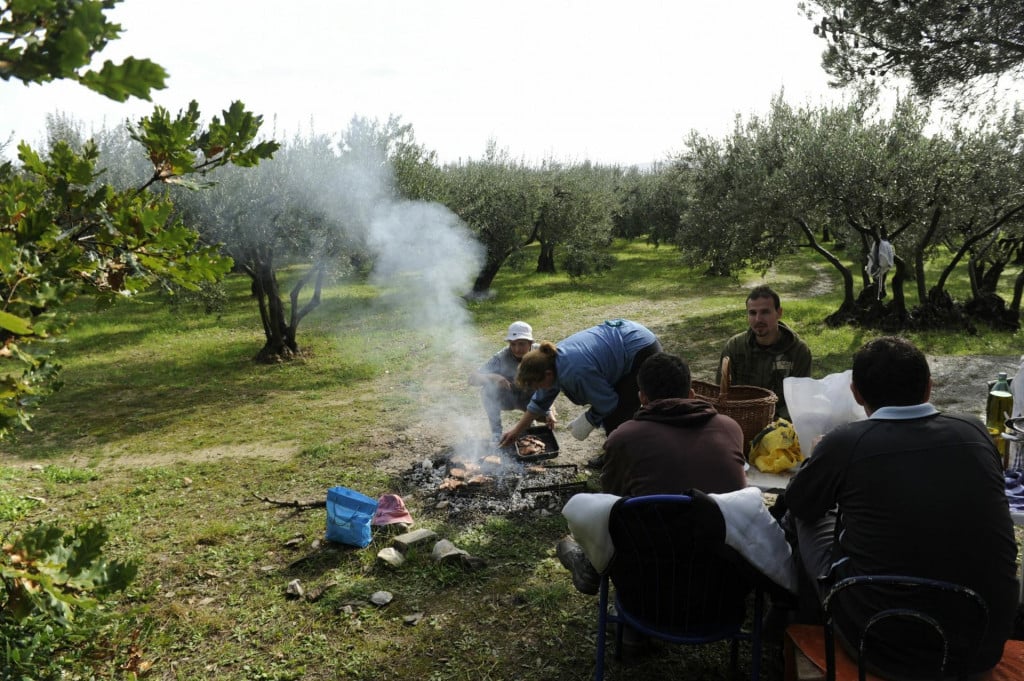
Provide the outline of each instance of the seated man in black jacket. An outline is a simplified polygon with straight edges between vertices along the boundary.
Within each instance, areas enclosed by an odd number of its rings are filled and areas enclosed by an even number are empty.
[[[981,419],[941,414],[930,404],[931,382],[927,359],[907,340],[889,336],[868,342],[853,356],[852,392],[870,418],[841,426],[827,433],[787,486],[784,498],[795,526],[798,554],[819,600],[837,580],[856,575],[906,575],[941,580],[967,586],[980,594],[989,607],[988,629],[969,659],[951,660],[952,667],[978,673],[989,669],[998,662],[1011,629],[1017,602],[1016,558],[1017,549],[1006,497],[1001,460]],[[869,614],[892,604],[877,588],[857,597],[841,593],[834,612],[838,636],[846,645],[859,639]],[[906,677],[925,668],[918,640],[883,640],[875,657],[879,674]]]

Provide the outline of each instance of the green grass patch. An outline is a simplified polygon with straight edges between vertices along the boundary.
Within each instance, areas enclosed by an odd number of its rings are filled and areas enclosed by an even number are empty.
[[[441,443],[422,440],[417,423],[448,420],[460,407],[476,415],[478,403],[463,374],[447,370],[445,351],[473,353],[471,367],[498,348],[509,321],[526,319],[540,338],[555,341],[604,319],[624,316],[644,323],[658,333],[667,349],[688,358],[697,378],[711,379],[722,343],[745,326],[744,296],[752,284],[768,280],[783,296],[784,318],[812,347],[816,376],[847,369],[854,350],[878,332],[823,324],[842,299],[837,273],[806,250],[787,257],[769,272],[741,272],[731,279],[711,278],[683,265],[676,250],[620,241],[612,271],[581,280],[534,273],[530,255],[497,276],[493,298],[464,303],[472,324],[465,338],[436,338],[451,329],[417,328],[392,292],[351,280],[335,280],[323,293],[323,302],[299,327],[300,360],[269,366],[251,361],[264,342],[257,309],[244,276],[226,280],[222,307],[211,315],[187,300],[172,306],[155,294],[99,311],[79,300],[77,321],[59,348],[65,384],[31,423],[34,429],[0,442],[0,523],[48,520],[64,524],[101,520],[109,527],[111,554],[140,561],[139,578],[121,604],[121,630],[101,661],[80,658],[70,676],[117,679],[131,641],[154,667],[147,678],[288,679],[588,679],[592,671],[595,599],[576,593],[553,551],[566,526],[560,515],[454,519],[400,487],[392,459],[430,457]],[[384,534],[363,550],[323,544],[324,510],[298,511],[259,500],[317,500],[338,484],[375,496],[392,490],[404,494],[419,527],[427,527],[488,562],[486,569],[471,573],[430,562],[429,549],[414,551],[399,571],[378,564],[374,555],[390,541]],[[611,664],[609,678],[726,678],[726,647],[668,649],[628,670]],[[982,331],[976,336],[954,333],[908,334],[927,353],[1020,356],[1021,335]],[[325,589],[316,602],[286,599],[285,587],[296,578],[309,591]],[[763,679],[781,679],[781,650],[767,648]],[[389,590],[396,599],[382,610],[366,604],[371,593]],[[955,296],[966,297],[967,278],[956,275],[950,287]],[[405,615],[424,613],[416,626],[405,624]],[[298,273],[281,273],[285,290]]]

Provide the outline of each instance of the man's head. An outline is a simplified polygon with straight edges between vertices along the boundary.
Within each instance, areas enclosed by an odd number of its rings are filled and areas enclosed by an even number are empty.
[[[509,327],[505,339],[508,343],[511,354],[518,360],[521,360],[524,355],[532,349],[534,338],[533,340],[532,328],[528,323],[521,321],[515,321]]]
[[[906,339],[891,336],[872,340],[863,345],[854,355],[852,370],[852,389],[857,400],[870,412],[886,406],[910,406],[925,403],[930,397],[931,386],[930,371],[924,354]]]
[[[691,372],[685,361],[676,355],[662,352],[653,355],[644,361],[638,371],[637,381],[642,403],[667,398],[685,398],[692,397],[691,380]]]
[[[774,344],[780,338],[779,321],[782,316],[782,309],[779,295],[767,285],[760,285],[751,290],[746,299],[746,304],[748,323],[750,328],[754,334],[758,344],[766,346]]]

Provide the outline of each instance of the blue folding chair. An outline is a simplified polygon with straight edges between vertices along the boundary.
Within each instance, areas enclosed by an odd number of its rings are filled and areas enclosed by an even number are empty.
[[[616,657],[621,657],[623,628],[628,625],[641,634],[677,644],[704,644],[727,639],[731,641],[731,665],[734,676],[738,667],[738,645],[741,640],[750,641],[752,646],[751,679],[758,681],[760,671],[763,594],[757,583],[754,571],[739,554],[725,544],[725,523],[717,504],[704,494],[695,491],[685,495],[657,495],[627,498],[617,501],[609,516],[609,529],[615,554],[600,582],[595,680],[603,680],[607,625],[616,624]],[[748,597],[754,592],[754,620],[749,632],[745,628]],[[609,586],[614,585],[615,613],[609,613]]]

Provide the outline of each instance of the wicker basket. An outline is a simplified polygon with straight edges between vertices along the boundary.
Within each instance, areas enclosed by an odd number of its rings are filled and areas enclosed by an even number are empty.
[[[720,386],[698,380],[692,380],[692,386],[697,398],[711,403],[719,413],[729,416],[738,422],[741,427],[744,439],[743,446],[744,455],[748,457],[751,440],[773,420],[778,396],[771,390],[755,386],[740,385],[730,386],[729,357],[724,357],[722,361]]]

